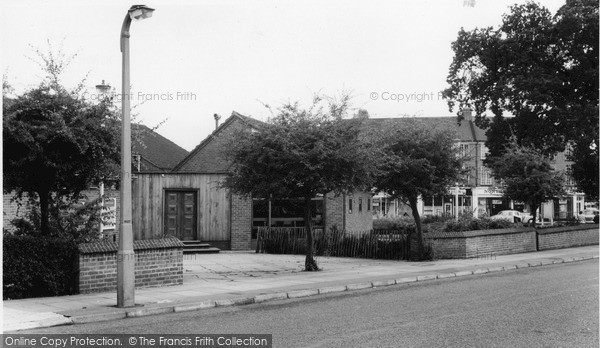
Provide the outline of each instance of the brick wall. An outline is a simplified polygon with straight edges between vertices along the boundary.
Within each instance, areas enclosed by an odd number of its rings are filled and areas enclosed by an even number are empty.
[[[534,228],[514,228],[512,229],[486,230],[478,231],[450,232],[445,232],[429,233],[425,235],[427,241],[432,244],[436,258],[443,259],[486,257],[490,255],[498,255],[511,254],[536,251],[536,233]]]
[[[152,287],[158,287],[172,285],[179,285],[183,283],[183,245],[177,238],[165,238],[152,240],[134,241],[135,259],[135,288]],[[117,243],[104,241],[99,243],[88,243],[79,245],[80,256],[79,261],[80,274],[79,279],[79,293],[85,293],[109,291],[115,291],[117,286]]]
[[[591,225],[584,225],[576,226],[551,228],[538,230],[538,250],[546,250],[572,247],[590,245],[595,245],[599,244],[599,225],[595,224]]]
[[[249,128],[239,120],[239,119],[233,118],[228,125],[225,124],[201,143],[198,148],[192,152],[193,156],[188,157],[186,161],[176,172],[194,172],[217,173],[226,173],[229,169],[230,163],[223,154],[223,150],[227,148],[228,143],[238,130]]]
[[[13,200],[14,193],[5,193],[3,196],[3,227],[9,231],[14,232],[15,228],[11,223],[13,219],[26,217],[30,210],[30,208],[26,194],[21,201],[17,201]],[[120,217],[120,196],[118,190],[110,189],[106,188],[104,193],[106,198],[116,198],[116,217],[117,225],[115,230],[105,230],[103,237],[111,237],[118,233],[119,226],[118,222]],[[91,189],[81,192],[87,202],[99,199],[99,189]],[[22,204],[19,206],[19,202]]]
[[[240,196],[232,194],[231,197],[231,250],[251,250],[252,209],[252,199],[244,198]]]
[[[346,196],[344,195],[335,196],[334,194],[330,193],[325,195],[324,203],[325,215],[325,231],[329,231],[334,225],[340,230],[344,230],[344,201]]]
[[[371,210],[368,206],[369,201],[373,199],[371,193],[358,193],[358,192],[351,195],[346,195],[346,204],[345,208],[346,219],[345,230],[349,232],[360,232],[372,230],[373,226],[373,215]],[[350,199],[352,202],[352,209],[350,212]]]
[[[26,217],[30,210],[28,200],[25,194],[23,199],[19,201],[13,199],[15,193],[3,193],[3,228],[11,232],[15,231],[15,228],[12,223],[13,219]]]

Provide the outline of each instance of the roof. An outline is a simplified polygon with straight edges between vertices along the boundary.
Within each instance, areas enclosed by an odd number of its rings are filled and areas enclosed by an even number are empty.
[[[184,158],[188,155],[188,151],[144,125],[140,124],[132,124],[132,132],[134,135],[132,138],[132,153],[141,156],[141,160],[140,171],[147,172],[162,172],[169,171],[173,168]]]
[[[228,173],[231,164],[223,157],[222,151],[228,140],[228,136],[234,134],[235,131],[241,127],[259,128],[265,124],[264,122],[245,116],[233,111],[231,116],[227,119],[210,135],[206,138],[178,164],[173,168],[173,172],[185,173],[220,174],[224,174]],[[459,124],[457,117],[453,116],[447,117],[423,117],[413,118],[409,117],[393,118],[370,118],[366,120],[367,127],[384,127],[387,122],[402,123],[412,119],[416,119],[432,126],[446,125],[450,128],[456,128],[458,137],[461,142],[481,142],[486,140],[485,132],[476,126],[473,121],[462,120]]]
[[[201,173],[214,174],[227,173],[231,164],[226,161],[221,151],[228,140],[227,135],[233,134],[237,128],[243,127],[256,128],[261,127],[266,123],[233,111],[230,117],[225,120],[213,133],[206,138],[179,163],[173,168],[173,172]]]
[[[372,127],[383,126],[384,123],[389,122],[398,123],[407,122],[407,120],[415,119],[432,126],[445,125],[451,128],[456,127],[458,139],[462,142],[482,142],[487,139],[485,131],[475,125],[473,121],[463,120],[459,122],[457,116],[447,116],[443,117],[410,117],[388,118],[368,118],[366,123]]]

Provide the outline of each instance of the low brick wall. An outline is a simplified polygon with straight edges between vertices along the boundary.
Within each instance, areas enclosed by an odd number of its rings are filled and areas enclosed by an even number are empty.
[[[536,231],[532,228],[512,228],[510,229],[486,230],[455,232],[443,232],[427,233],[424,235],[426,239],[433,247],[436,259],[453,259],[487,257],[497,255],[512,254],[536,251]]]
[[[546,250],[572,247],[590,245],[595,245],[599,244],[599,224],[593,224],[591,225],[584,225],[550,228],[540,229],[537,231],[538,237],[538,250]]]
[[[135,261],[135,288],[150,287],[157,287],[171,285],[178,285],[183,283],[183,243],[176,238],[157,239],[134,241]],[[115,291],[117,286],[117,257],[118,243],[105,241],[97,243],[79,244],[79,289],[80,293],[87,293],[109,291]]]

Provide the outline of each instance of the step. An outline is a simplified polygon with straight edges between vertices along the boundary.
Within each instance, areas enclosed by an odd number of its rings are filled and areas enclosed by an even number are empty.
[[[207,248],[196,248],[184,249],[183,252],[185,254],[200,254],[219,253],[220,251],[220,249],[215,247],[211,247]]]
[[[182,241],[184,245],[183,249],[183,253],[186,254],[209,253],[216,253],[220,252],[220,249],[212,246],[208,243],[203,243],[205,242],[195,240],[191,241]]]

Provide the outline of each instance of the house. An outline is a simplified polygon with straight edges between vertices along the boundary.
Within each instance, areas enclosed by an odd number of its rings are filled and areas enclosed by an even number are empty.
[[[475,123],[470,109],[464,109],[463,114],[463,120],[459,123],[456,117],[424,117],[420,119],[427,124],[445,124],[456,129],[457,134],[456,145],[466,162],[465,166],[467,173],[458,186],[458,206],[456,202],[456,188],[452,188],[447,195],[432,197],[421,197],[419,204],[419,214],[424,215],[455,215],[457,206],[459,213],[471,211],[477,216],[489,216],[497,214],[500,210],[515,209],[521,211],[528,211],[524,203],[512,201],[505,198],[494,188],[496,183],[489,168],[485,166],[483,162],[488,152],[485,142],[487,138],[484,130],[478,127]],[[584,206],[584,194],[577,192],[573,179],[567,175],[567,196],[555,199],[543,204],[540,214],[546,221],[572,219]],[[395,201],[381,192],[373,197],[375,204],[374,211],[376,215],[403,215],[407,212],[410,216],[410,209],[401,202]],[[559,153],[554,158],[555,170],[568,172],[570,165],[566,153]],[[372,119],[368,121],[374,123],[387,121],[398,122],[403,122],[402,117],[392,119]]]
[[[133,227],[135,239],[145,239],[158,238],[165,235],[173,235],[184,241],[201,241],[221,249],[242,250],[253,249],[258,227],[266,225],[270,214],[272,226],[291,227],[304,226],[303,214],[298,201],[291,199],[268,201],[241,197],[231,193],[219,184],[227,176],[230,165],[222,151],[233,134],[240,129],[259,129],[263,123],[257,120],[240,114],[234,111],[231,116],[222,123],[170,172],[139,172],[133,183]],[[328,229],[334,226],[349,231],[363,231],[372,229],[371,193],[356,193],[351,195],[334,196],[326,194],[313,200],[315,205],[313,220],[318,228]]]

